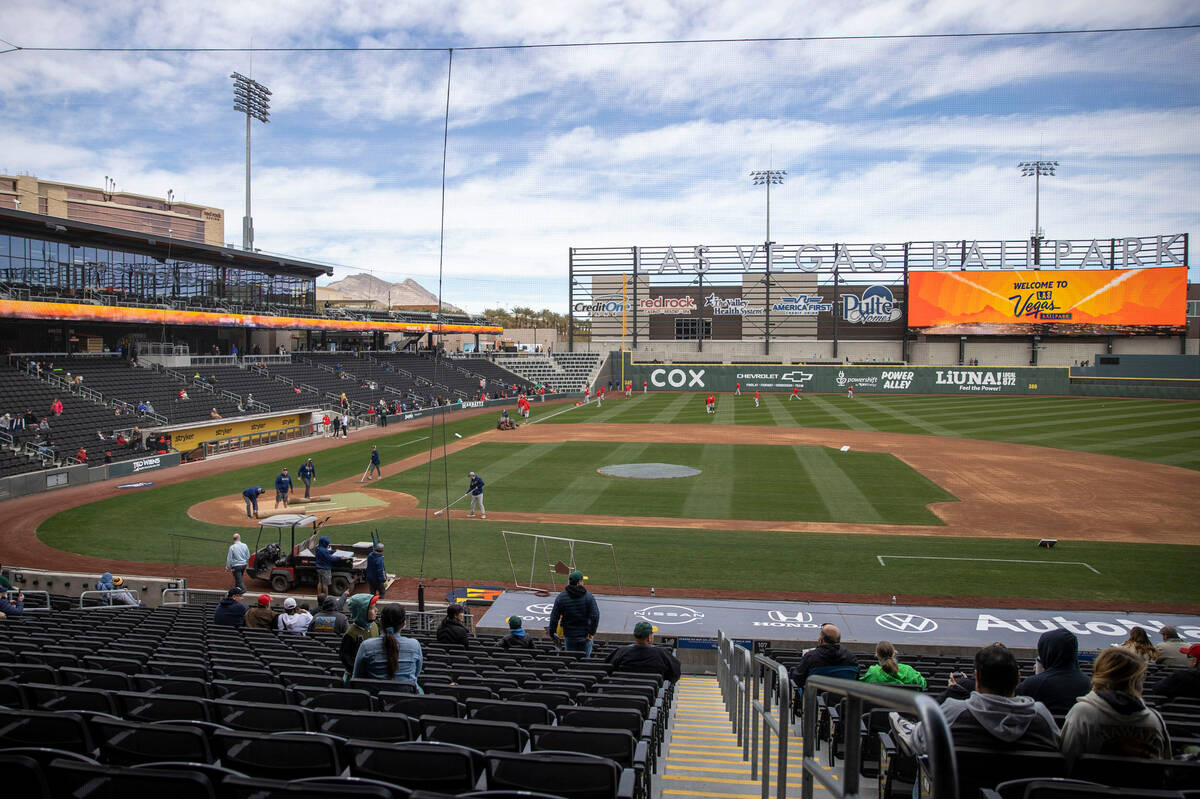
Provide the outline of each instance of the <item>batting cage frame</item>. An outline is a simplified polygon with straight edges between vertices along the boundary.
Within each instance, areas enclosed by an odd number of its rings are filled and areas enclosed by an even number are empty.
[[[525,533],[517,531],[501,530],[515,588],[534,592],[542,590],[535,585],[534,581],[538,567],[538,548],[540,543],[546,559],[545,565],[551,588],[557,589],[555,575],[564,572],[557,570],[551,554],[548,541],[563,542],[567,544],[569,562],[565,565],[567,574],[576,569],[575,556],[576,544],[604,547],[609,549],[614,574],[616,578],[618,594],[624,594],[621,582],[614,545],[609,542],[603,542],[572,538]],[[529,584],[520,584],[510,542],[509,536],[518,536],[524,538],[533,539],[530,566]]]

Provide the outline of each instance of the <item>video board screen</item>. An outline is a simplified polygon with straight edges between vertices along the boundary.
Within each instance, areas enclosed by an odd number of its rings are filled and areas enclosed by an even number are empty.
[[[1161,267],[1123,270],[1103,270],[931,271],[912,272],[909,276],[908,326],[930,334],[1003,335],[1039,332],[1062,334],[1161,334],[1181,331],[1186,326],[1187,267]]]

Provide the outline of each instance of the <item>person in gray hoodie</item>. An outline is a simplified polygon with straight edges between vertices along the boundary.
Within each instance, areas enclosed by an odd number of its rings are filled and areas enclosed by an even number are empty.
[[[1043,633],[1038,640],[1037,648],[1036,673],[1019,684],[1016,690],[1017,696],[1027,696],[1042,703],[1056,716],[1063,716],[1074,706],[1077,699],[1090,691],[1091,684],[1078,665],[1078,639],[1071,631],[1060,628]]]
[[[974,659],[976,689],[966,700],[948,699],[941,706],[955,746],[979,747],[1006,750],[1059,751],[1060,733],[1052,715],[1043,704],[1028,697],[1014,695],[1019,679],[1019,666],[1011,651],[1001,644],[993,644],[978,650]],[[923,724],[916,724],[911,730],[912,747],[919,755],[926,751]]]
[[[1129,650],[1119,647],[1110,647],[1102,652],[1095,661],[1092,682],[1092,691],[1080,698],[1067,715],[1062,731],[1062,752],[1071,761],[1083,754],[1098,754],[1112,756],[1163,759],[1171,759],[1171,744],[1167,728],[1161,715],[1155,710],[1145,706],[1141,698],[1147,667],[1145,660]]]

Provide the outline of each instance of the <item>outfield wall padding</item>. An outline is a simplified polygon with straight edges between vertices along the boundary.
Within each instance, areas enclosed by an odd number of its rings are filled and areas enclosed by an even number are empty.
[[[740,382],[742,392],[790,392],[795,386],[805,393],[843,393],[852,385],[857,394],[1060,395],[1069,393],[1068,368],[1062,367],[909,366],[818,365],[810,366],[747,364],[643,364],[626,362],[625,379],[640,389],[645,380],[650,390],[732,392]]]

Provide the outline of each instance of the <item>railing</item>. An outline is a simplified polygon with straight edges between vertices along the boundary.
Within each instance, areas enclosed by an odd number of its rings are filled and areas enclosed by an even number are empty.
[[[242,354],[243,360],[255,364],[290,364],[294,360],[292,354],[280,355],[254,355]]]
[[[302,439],[320,432],[320,422],[300,425],[269,431],[246,434],[207,441],[203,443],[205,457],[238,451],[249,448],[280,442]]]
[[[212,590],[181,588],[167,588],[162,591],[161,605],[167,607],[200,604],[206,604],[219,601],[227,596],[227,592],[222,590]]]
[[[192,356],[190,359],[190,366],[238,366],[238,357],[233,355],[217,356],[207,355],[209,356]]]
[[[262,366],[255,364],[246,366],[247,370],[252,372],[261,376],[269,376],[267,370]]]
[[[80,594],[80,609],[88,610],[105,609],[126,609],[139,607],[138,591],[134,589],[128,589],[124,587],[110,590],[95,590],[85,591]],[[126,594],[135,601],[133,605],[125,602],[114,602],[115,594]],[[88,604],[89,599],[93,600],[96,604]]]
[[[957,771],[950,731],[937,703],[926,695],[891,687],[823,676],[810,676],[803,687],[801,799],[813,799],[814,780],[838,799],[856,799],[860,796],[861,730],[864,708],[890,709],[917,716],[923,727],[933,799],[951,799],[958,795]],[[787,720],[791,712],[791,689],[787,671],[781,664],[761,654],[752,654],[718,631],[718,682],[745,759],[751,759],[751,779],[761,779],[757,774],[758,730],[754,723],[757,717],[762,717],[762,798],[769,799],[771,732],[777,736],[776,794],[779,799],[785,798],[788,765],[787,748],[789,733]],[[831,776],[816,757],[818,691],[847,697],[842,726],[845,734],[842,777]],[[778,700],[772,716],[771,698]]]
[[[50,604],[49,593],[44,590],[27,590],[14,588],[10,589],[6,592],[9,602],[14,601],[17,595],[23,594],[25,598],[23,613],[35,613],[50,612],[52,608]],[[29,601],[31,597],[38,597],[43,598],[43,603],[36,604],[32,606]]]
[[[227,390],[221,390],[220,395],[221,397],[232,401],[239,404],[242,400],[241,396],[231,391]]]
[[[152,355],[185,356],[190,353],[188,345],[180,345],[143,341],[138,341],[136,344],[136,350],[139,355],[146,354]]]
[[[248,410],[258,409],[265,412],[271,412],[271,406],[265,403],[263,403],[257,400],[249,400],[246,406]]]
[[[15,440],[9,431],[0,431],[0,445],[10,448],[15,447]]]
[[[295,384],[303,391],[311,392],[313,393],[320,394],[321,390],[314,386],[304,383]]]
[[[446,611],[421,611],[409,608],[406,612],[406,619],[407,629],[413,632],[435,632],[446,617]],[[469,631],[473,633],[473,616],[469,613],[464,613],[463,622]]]
[[[51,447],[43,445],[38,445],[31,441],[28,441],[24,443],[23,452],[27,457],[39,459],[43,466],[52,465],[56,458],[55,450]]]

